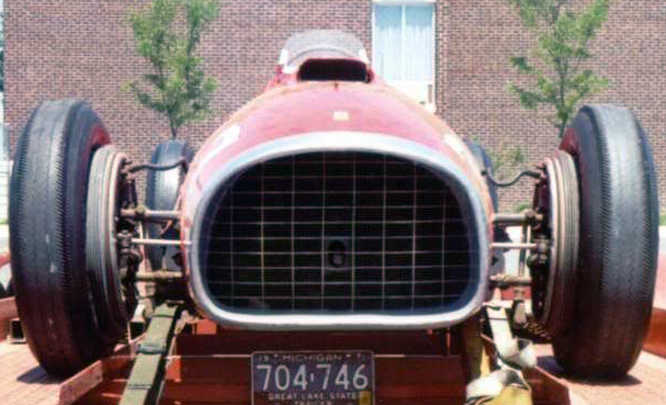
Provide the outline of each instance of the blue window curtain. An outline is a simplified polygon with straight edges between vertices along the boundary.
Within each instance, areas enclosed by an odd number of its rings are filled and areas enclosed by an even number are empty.
[[[411,81],[433,81],[433,48],[434,35],[433,28],[433,5],[425,5],[423,6],[405,6],[405,31],[404,35],[405,59],[405,65],[404,80]]]
[[[416,5],[376,5],[374,6],[375,20],[373,43],[373,63],[376,70],[386,81],[433,81],[434,77],[433,67],[434,63],[434,35],[433,18],[434,8],[432,4]]]
[[[373,47],[375,60],[373,61],[374,65],[381,76],[386,80],[402,80],[402,62],[403,58],[402,51],[402,6],[381,6],[377,5],[375,8],[375,35]]]

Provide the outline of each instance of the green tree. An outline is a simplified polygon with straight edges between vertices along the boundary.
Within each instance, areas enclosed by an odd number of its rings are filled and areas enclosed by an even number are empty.
[[[491,160],[493,173],[494,177],[500,181],[504,181],[514,176],[519,169],[528,162],[525,148],[519,145],[509,145],[502,143],[497,149],[488,149],[488,154]]]
[[[523,26],[537,38],[536,46],[530,51],[530,56],[510,57],[510,64],[520,73],[534,78],[534,84],[530,90],[514,84],[510,84],[510,90],[517,95],[522,107],[536,110],[540,105],[552,106],[556,112],[547,118],[558,130],[561,138],[579,102],[589,95],[600,92],[608,86],[608,80],[587,68],[585,62],[592,58],[590,51],[590,42],[607,19],[610,0],[593,0],[587,5],[574,4],[569,0],[508,0],[518,11]]]
[[[155,0],[145,9],[131,12],[129,19],[134,36],[136,52],[149,61],[152,66],[152,72],[142,75],[140,81],[134,80],[126,84],[126,88],[134,95],[139,103],[166,116],[168,120],[172,137],[176,138],[179,128],[190,122],[203,120],[211,115],[210,104],[212,96],[217,87],[216,79],[205,75],[203,68],[203,58],[196,53],[203,32],[216,20],[219,13],[219,5],[217,0]]]

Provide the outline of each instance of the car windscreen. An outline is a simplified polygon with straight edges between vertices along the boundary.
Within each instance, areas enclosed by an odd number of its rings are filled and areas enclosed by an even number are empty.
[[[296,68],[304,61],[311,58],[358,58],[365,62],[368,62],[367,54],[360,40],[351,34],[336,30],[312,30],[294,34],[287,40],[280,56],[279,64],[282,64],[286,68]]]

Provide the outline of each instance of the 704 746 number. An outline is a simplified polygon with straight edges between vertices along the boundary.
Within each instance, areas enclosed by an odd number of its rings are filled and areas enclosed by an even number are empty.
[[[291,368],[286,364],[255,364],[255,370],[260,373],[261,391],[288,391],[293,389],[322,391],[335,390],[333,391],[363,390],[368,389],[370,382],[368,374],[368,368],[366,364],[357,364],[353,365],[343,364],[319,363],[309,367],[305,364],[297,365],[297,369]]]

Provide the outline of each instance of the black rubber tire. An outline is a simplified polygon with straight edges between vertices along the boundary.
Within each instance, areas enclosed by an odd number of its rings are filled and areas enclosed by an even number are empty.
[[[492,162],[490,157],[483,146],[477,143],[470,140],[466,140],[465,142],[477,161],[477,164],[488,173],[493,174]],[[495,212],[498,212],[499,206],[499,200],[497,191],[497,187],[491,182],[487,179],[487,184]]]
[[[594,378],[618,378],[624,376],[636,362],[649,325],[655,285],[658,249],[659,212],[655,170],[651,151],[644,132],[634,115],[624,108],[609,106],[586,106],[581,109],[563,138],[560,148],[571,154],[576,162],[580,193],[580,233],[578,278],[571,327],[561,335],[553,337],[554,354],[559,364],[570,374]]]
[[[18,311],[30,349],[47,372],[56,376],[65,377],[73,374],[110,351],[113,347],[100,333],[96,320],[86,269],[85,246],[86,205],[89,165],[94,151],[101,146],[109,143],[110,139],[100,120],[87,104],[78,100],[45,101],[34,110],[18,142],[10,185],[10,245],[13,281]]]
[[[176,204],[180,187],[184,179],[186,172],[182,165],[173,169],[162,171],[148,170],[146,186],[146,207],[155,210],[172,210]],[[193,157],[193,151],[185,141],[175,140],[169,140],[158,145],[152,153],[151,164],[166,165],[184,157],[189,164]],[[163,258],[166,248],[157,246],[145,246],[146,254],[153,270],[161,269],[163,265]],[[158,224],[149,224],[147,228],[149,237],[156,238],[177,239],[178,235],[175,231],[162,235],[162,226]]]

